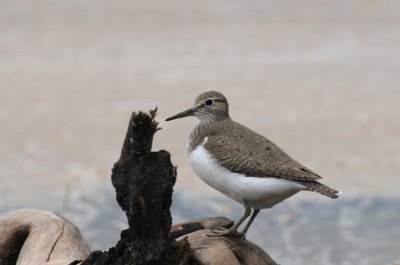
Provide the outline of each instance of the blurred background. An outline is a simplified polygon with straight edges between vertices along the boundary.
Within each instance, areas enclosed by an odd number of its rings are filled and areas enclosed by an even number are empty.
[[[400,94],[400,1],[394,1],[289,1],[255,0],[156,1],[58,0],[22,1],[0,0],[0,213],[21,208],[35,207],[54,211],[68,218],[80,228],[93,249],[106,249],[117,242],[120,231],[126,227],[126,218],[116,203],[110,180],[111,168],[118,159],[131,112],[152,109],[157,106],[161,130],[155,135],[154,150],[165,149],[171,152],[173,162],[179,169],[172,210],[174,224],[191,219],[220,215],[235,219],[243,213],[241,207],[201,182],[188,166],[185,150],[187,136],[197,120],[189,118],[166,123],[164,119],[191,106],[199,93],[209,90],[221,91],[228,99],[232,118],[264,135],[287,151],[290,155],[323,176],[324,183],[344,192],[338,200],[331,200],[319,195],[304,192],[260,214],[248,234],[248,239],[258,244],[280,264],[393,264],[400,259],[400,136],[399,106]]]

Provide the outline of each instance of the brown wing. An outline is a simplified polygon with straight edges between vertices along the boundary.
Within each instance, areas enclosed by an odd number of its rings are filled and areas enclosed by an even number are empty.
[[[309,169],[294,160],[281,149],[266,138],[237,123],[231,124],[227,124],[221,123],[219,129],[214,131],[213,135],[207,135],[208,139],[204,146],[207,149],[211,151],[222,166],[234,172],[244,174],[248,176],[281,178],[300,181],[314,181],[320,179],[321,177]]]

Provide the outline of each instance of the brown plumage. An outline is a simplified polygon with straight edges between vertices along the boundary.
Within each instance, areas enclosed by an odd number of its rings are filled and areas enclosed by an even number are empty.
[[[269,208],[302,190],[314,191],[331,198],[337,198],[338,191],[320,183],[320,176],[292,158],[276,145],[263,136],[232,120],[229,116],[229,106],[227,100],[220,92],[210,91],[197,96],[193,107],[167,119],[167,121],[188,116],[195,116],[199,118],[199,122],[192,131],[189,137],[188,154],[190,164],[198,176],[204,181],[227,196],[244,205],[245,213],[229,230],[215,231],[211,236],[232,235],[237,235],[237,229],[250,214],[252,207],[253,213],[245,227],[239,234],[244,236],[254,219],[261,209]]]
[[[317,192],[331,198],[337,198],[338,191],[322,184],[318,182],[321,177],[286,154],[283,150],[263,136],[240,124],[230,119],[228,112],[217,115],[217,120],[208,120],[204,122],[200,122],[191,132],[188,152],[193,150],[204,141],[207,136],[207,141],[204,146],[222,166],[233,172],[256,177],[268,177],[281,178],[296,181],[305,186],[308,190]],[[213,95],[211,91],[197,97],[195,105]],[[226,104],[226,110],[228,105],[226,98],[221,95],[217,95],[221,99],[226,100],[220,102]],[[222,106],[220,108],[222,113]]]

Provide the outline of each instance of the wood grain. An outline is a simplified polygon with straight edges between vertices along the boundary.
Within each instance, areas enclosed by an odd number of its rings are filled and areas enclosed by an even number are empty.
[[[68,264],[76,260],[85,260],[90,253],[89,246],[77,227],[64,218],[51,212],[37,209],[23,209],[6,213],[0,216],[0,264],[5,265],[17,264],[18,265],[36,265],[40,264],[47,265]]]

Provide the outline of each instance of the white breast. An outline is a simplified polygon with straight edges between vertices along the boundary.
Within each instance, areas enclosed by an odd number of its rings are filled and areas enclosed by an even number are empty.
[[[298,183],[288,180],[276,178],[267,178],[253,177],[231,172],[217,163],[217,162],[204,147],[200,145],[194,150],[188,154],[189,163],[196,174],[206,183],[236,201],[242,204],[244,202],[248,203],[250,207],[256,209],[269,208],[300,191],[305,189],[305,187]]]

